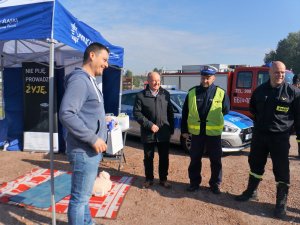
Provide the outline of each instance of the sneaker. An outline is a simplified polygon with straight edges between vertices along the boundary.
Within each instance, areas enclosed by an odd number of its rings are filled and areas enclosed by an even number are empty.
[[[143,188],[147,189],[151,187],[149,186],[152,186],[153,185],[153,181],[149,180],[146,180],[143,184]]]
[[[169,189],[173,186],[167,181],[160,181],[159,184],[160,185],[165,188],[168,189]]]
[[[189,192],[195,192],[199,190],[199,184],[198,186],[196,185],[190,185],[186,190]]]
[[[210,186],[210,190],[215,194],[221,194],[221,193],[220,189],[218,185],[212,185],[214,186]]]

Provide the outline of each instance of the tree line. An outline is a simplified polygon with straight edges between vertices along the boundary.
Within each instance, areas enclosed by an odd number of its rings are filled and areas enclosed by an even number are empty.
[[[267,63],[278,60],[283,62],[286,65],[287,69],[291,69],[294,73],[295,74],[299,74],[300,72],[300,31],[296,32],[289,33],[287,37],[282,40],[279,41],[276,50],[272,50],[268,53],[266,53],[264,60],[265,63]]]

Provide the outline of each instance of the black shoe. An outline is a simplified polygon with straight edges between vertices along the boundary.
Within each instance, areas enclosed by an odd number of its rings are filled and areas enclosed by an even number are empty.
[[[252,192],[248,192],[247,190],[245,191],[240,195],[236,196],[235,199],[237,201],[241,201],[241,202],[245,201],[254,200],[258,200],[257,193],[257,191],[256,190],[251,193]]]
[[[220,189],[218,185],[213,185],[215,186],[211,186],[210,189],[214,194],[221,194],[221,193]]]
[[[276,207],[274,211],[274,217],[280,219],[284,219],[286,216],[286,212],[285,208],[281,207],[281,208]]]
[[[274,217],[281,219],[284,219],[286,215],[287,201],[289,186],[288,184],[284,183],[278,183],[277,186],[276,203],[275,209],[274,212]]]
[[[195,192],[199,190],[199,186],[194,185],[190,185],[186,190],[189,192]]]
[[[149,180],[146,180],[143,184],[143,188],[147,189],[151,187],[153,185],[153,181]]]
[[[171,189],[172,185],[167,181],[161,181],[160,180],[159,185],[167,189]]]

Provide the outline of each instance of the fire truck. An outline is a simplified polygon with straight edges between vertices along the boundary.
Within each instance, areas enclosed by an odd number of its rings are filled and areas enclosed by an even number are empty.
[[[206,66],[212,67],[217,70],[215,84],[216,85],[224,89],[227,93],[230,99],[231,106],[231,110],[238,112],[250,117],[252,116],[249,111],[249,104],[251,96],[256,87],[265,82],[269,79],[269,67],[265,66],[228,66],[224,64],[211,64],[209,65],[200,65],[182,66],[182,70],[172,71],[165,71],[161,74],[162,84],[167,85],[172,85],[176,86],[176,88],[187,91],[192,87],[200,84],[200,71]],[[291,71],[287,70],[285,78],[286,82],[291,83],[294,75]]]

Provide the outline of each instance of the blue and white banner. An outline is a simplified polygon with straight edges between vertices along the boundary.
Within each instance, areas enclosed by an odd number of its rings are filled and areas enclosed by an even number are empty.
[[[33,39],[43,39],[50,38],[52,26],[51,24],[52,20],[52,14],[53,2],[47,2],[43,3],[13,6],[9,7],[1,8],[0,13],[0,40],[10,40]]]
[[[56,0],[54,19],[54,39],[55,39],[70,46],[83,52],[89,44],[94,42],[98,42],[108,47],[111,51],[109,59],[109,63],[123,68],[123,48],[118,47],[111,44],[103,38],[101,34],[86,24],[80,21],[76,18],[70,13]]]

